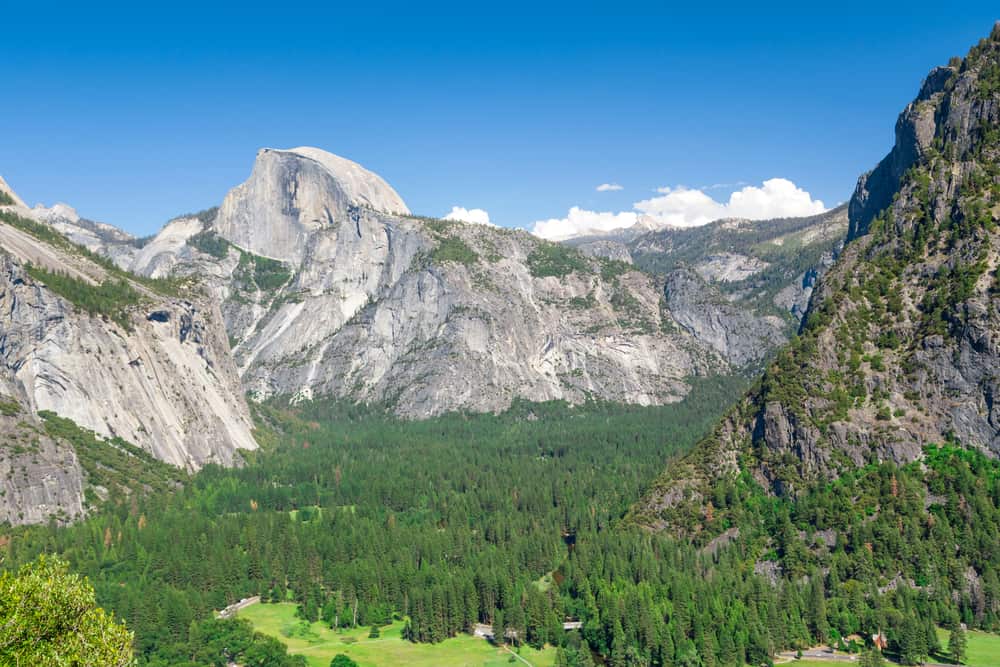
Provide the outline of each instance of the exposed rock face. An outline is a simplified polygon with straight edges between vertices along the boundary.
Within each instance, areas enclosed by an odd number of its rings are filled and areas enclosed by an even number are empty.
[[[20,199],[16,193],[0,175],[0,198],[9,199],[12,203],[12,205],[22,208],[26,208],[25,203]]]
[[[605,239],[598,239],[594,240],[588,240],[574,245],[582,252],[590,256],[619,261],[629,264],[633,263],[630,251],[627,245],[621,242]]]
[[[675,319],[699,341],[713,348],[734,366],[749,370],[757,368],[797,331],[817,279],[829,268],[840,249],[847,229],[846,205],[816,216],[759,221],[739,220],[722,220],[694,229],[672,229],[631,236],[624,241],[638,267],[664,276],[667,304]]]
[[[213,221],[174,221],[139,253],[133,268],[148,275],[196,275],[208,278],[211,291],[220,299],[244,386],[257,398],[279,395],[306,397],[326,395],[389,403],[401,416],[422,417],[458,409],[488,411],[504,409],[514,399],[582,401],[594,397],[651,405],[679,399],[687,392],[686,376],[728,370],[720,356],[674,325],[657,281],[622,264],[585,256],[518,231],[412,217],[397,194],[378,177],[352,163],[312,148],[286,151],[261,150],[249,180],[229,193]]]
[[[870,222],[891,203],[892,196],[897,192],[906,173],[931,148],[936,132],[935,113],[938,107],[931,100],[940,94],[954,73],[950,67],[937,67],[927,76],[916,99],[907,106],[897,120],[895,128],[895,144],[891,151],[872,171],[861,176],[850,204],[850,217],[851,223],[848,236],[850,240],[867,233]]]
[[[720,253],[722,254],[711,255],[695,265],[695,270],[703,279],[728,283],[742,281],[754,275],[767,268],[769,264],[761,259],[733,253]]]
[[[1000,263],[1000,74],[1000,26],[962,62],[934,70],[898,121],[896,146],[871,174],[861,179],[850,206],[852,239],[835,266],[819,280],[798,344],[782,352],[761,383],[695,452],[672,465],[634,514],[640,521],[655,526],[671,526],[678,512],[691,512],[718,479],[735,475],[744,467],[765,489],[778,494],[793,494],[856,466],[881,461],[908,463],[920,458],[925,445],[951,440],[1000,456],[1000,416],[994,400],[1000,390],[1000,301],[997,269]]]
[[[297,264],[302,262],[307,253],[334,250],[328,243],[317,248],[311,244],[314,233],[351,217],[365,208],[384,213],[408,214],[409,210],[395,191],[377,175],[348,160],[314,148],[307,147],[288,150],[261,149],[250,178],[228,194],[222,204],[214,227],[218,234],[241,248],[262,256]]]
[[[110,225],[81,218],[73,208],[65,204],[58,203],[50,207],[38,205],[28,211],[18,208],[19,212],[38,221],[49,224],[75,244],[82,246],[94,253],[108,257],[121,266],[128,266],[131,262],[136,250],[135,244],[137,240],[130,234]]]
[[[136,273],[154,278],[162,278],[169,277],[178,263],[194,259],[196,250],[188,245],[189,239],[203,230],[204,223],[196,217],[185,216],[171,221],[152,239],[134,253],[127,267]]]
[[[538,241],[526,235],[477,226],[449,224],[437,243],[449,244],[459,240],[480,258],[474,262],[418,262],[314,351],[307,351],[305,363],[288,363],[248,373],[270,383],[275,394],[285,387],[301,387],[303,391],[390,402],[401,415],[421,417],[456,409],[491,411],[506,408],[515,396],[538,401],[557,399],[579,402],[590,396],[631,403],[656,404],[678,399],[688,391],[683,381],[689,375],[721,370],[724,365],[683,333],[664,334],[661,328],[670,326],[669,314],[662,310],[658,286],[646,275],[627,271],[611,283],[600,279],[600,264],[591,265],[578,256],[582,269],[563,276],[533,277],[527,261]]]
[[[67,444],[55,441],[46,435],[30,415],[14,413],[14,403],[5,398],[1,399],[12,414],[0,416],[0,438],[4,439],[0,451],[0,522],[15,525],[43,523],[53,519],[59,522],[67,522],[80,518],[84,513],[84,476],[73,448]]]
[[[722,298],[718,291],[707,289],[704,280],[696,272],[685,269],[677,269],[666,276],[665,292],[667,305],[677,322],[698,340],[709,345],[734,366],[743,367],[765,360],[772,351],[787,342],[786,334],[787,322],[775,315],[758,316]]]
[[[72,251],[72,246],[52,246],[9,224],[0,223],[0,323],[0,393],[13,397],[33,414],[47,409],[105,437],[118,436],[142,448],[159,459],[190,471],[208,463],[233,464],[238,449],[253,449],[252,424],[229,353],[220,313],[210,300],[167,296],[139,283],[132,284],[140,302],[127,313],[127,326],[83,310],[27,273],[24,263],[79,279],[82,290],[109,280],[129,280]]]

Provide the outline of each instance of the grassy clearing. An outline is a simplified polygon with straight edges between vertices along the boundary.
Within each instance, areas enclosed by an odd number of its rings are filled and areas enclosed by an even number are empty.
[[[968,656],[963,664],[967,667],[995,667],[1000,665],[1000,635],[971,630],[966,632]],[[939,662],[948,662],[946,657],[949,635],[949,631],[938,628],[938,635],[943,655],[936,655],[933,659]]]
[[[381,628],[380,638],[368,639],[369,628],[360,628],[343,632],[333,631],[321,623],[308,624],[295,616],[295,605],[291,603],[277,604],[257,604],[240,611],[239,616],[250,621],[258,631],[277,638],[288,646],[289,653],[305,655],[311,667],[327,667],[334,656],[340,652],[352,658],[362,667],[389,667],[400,665],[415,667],[507,667],[512,656],[481,639],[464,635],[436,644],[415,644],[401,639],[402,621]],[[520,654],[536,667],[553,667],[556,650],[548,648],[540,652],[525,646]]]
[[[966,667],[997,667],[1000,663],[1000,635],[971,630],[967,632],[967,640],[968,656],[962,666]],[[802,665],[802,667],[844,667],[847,663],[843,661],[836,661],[805,658],[780,663],[784,665]],[[943,651],[930,657],[928,662],[948,664],[947,650],[949,630],[938,628],[938,637]],[[887,660],[886,665],[890,667],[897,664]]]
[[[549,572],[544,575],[535,582],[535,584],[540,591],[545,592],[551,589],[554,582],[553,577],[553,573]]]

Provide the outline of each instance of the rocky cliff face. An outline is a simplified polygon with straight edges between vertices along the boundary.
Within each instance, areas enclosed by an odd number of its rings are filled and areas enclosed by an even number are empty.
[[[120,438],[173,465],[191,471],[211,462],[229,465],[238,460],[237,449],[255,449],[250,418],[229,353],[221,315],[212,300],[173,285],[137,280],[109,263],[103,263],[53,232],[48,223],[38,223],[38,214],[16,204],[0,208],[0,395],[23,407],[25,420],[48,411],[69,419],[105,439]],[[38,443],[38,460],[68,470],[66,480],[80,479],[72,451],[52,449],[43,437]],[[2,502],[29,518],[47,491],[19,485],[20,492],[4,494]],[[67,516],[78,515],[79,503],[63,498]],[[7,440],[5,461],[16,468],[20,465]],[[74,498],[82,484],[68,481],[63,485]],[[34,484],[48,473],[28,474]]]
[[[402,200],[382,179],[353,163],[315,149],[261,150],[248,181],[229,193],[216,216],[176,220],[139,252],[131,268],[147,275],[197,275],[206,278],[221,304],[244,385],[258,399],[278,395],[301,397],[328,395],[391,404],[400,415],[422,417],[458,409],[488,411],[506,408],[513,399],[582,401],[593,397],[651,405],[678,399],[687,392],[687,376],[729,370],[717,353],[675,325],[658,281],[623,262],[594,257],[516,231],[409,216]]]
[[[39,421],[23,411],[20,405],[8,397],[1,397],[0,402],[0,437],[3,443],[0,447],[0,522],[15,525],[42,523],[50,521],[67,522],[83,517],[85,509],[85,476],[73,447],[48,436]]]
[[[677,269],[667,274],[664,287],[667,305],[677,322],[698,340],[707,344],[735,366],[746,367],[768,358],[773,351],[787,342],[788,323],[778,315],[760,315],[723,298],[719,291],[709,288],[704,278],[698,272],[688,269]]]
[[[249,372],[269,384],[268,391],[279,394],[282,387],[302,387],[299,391],[389,402],[403,415],[420,417],[457,409],[489,411],[505,409],[515,397],[538,401],[561,399],[576,403],[591,397],[641,404],[656,404],[676,400],[686,393],[685,377],[724,369],[722,362],[673,325],[654,279],[623,266],[595,261],[561,247],[542,243],[526,234],[467,225],[414,220],[417,227],[405,233],[416,252],[410,254],[410,265],[339,328],[337,334],[305,353],[302,362],[294,360]],[[545,269],[546,253],[552,253],[554,268]]]
[[[649,230],[632,228],[598,237],[572,239],[568,242],[589,255],[624,260],[663,279],[667,305],[675,320],[696,339],[745,372],[756,372],[798,329],[817,279],[829,269],[841,248],[848,228],[847,206],[841,206],[817,216],[769,220],[721,220],[698,228]]]
[[[1000,389],[1000,286],[997,282],[1000,247],[1000,27],[964,59],[933,71],[897,123],[897,144],[875,170],[861,178],[850,206],[851,240],[835,267],[819,280],[800,339],[769,368],[760,384],[694,453],[673,464],[634,514],[642,522],[656,526],[673,525],[679,513],[697,513],[712,485],[746,471],[769,492],[794,495],[814,481],[835,477],[845,470],[876,461],[910,462],[920,458],[923,445],[953,440],[996,456],[1000,453],[1000,417],[995,399]]]
[[[317,243],[317,232],[333,227],[339,222],[360,216],[361,209],[382,213],[409,214],[402,200],[383,179],[355,163],[315,148],[303,147],[289,150],[262,149],[258,154],[250,178],[227,194],[212,227],[219,235],[241,248],[259,255],[299,265],[309,253],[312,259],[329,260],[335,258],[337,243]],[[359,220],[355,220],[355,233],[363,237]]]

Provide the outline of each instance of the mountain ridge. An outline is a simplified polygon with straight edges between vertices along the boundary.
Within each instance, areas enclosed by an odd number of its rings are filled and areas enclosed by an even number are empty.
[[[964,58],[931,72],[915,100],[899,116],[896,145],[876,169],[861,177],[850,207],[850,240],[836,265],[818,283],[799,337],[777,357],[760,382],[691,454],[672,464],[632,512],[632,519],[650,527],[697,532],[725,521],[725,512],[710,512],[712,520],[705,522],[705,504],[713,486],[741,479],[778,496],[794,496],[815,484],[870,463],[888,461],[901,465],[920,459],[930,443],[960,442],[994,456],[1000,453],[1000,423],[993,398],[999,389],[995,369],[1000,367],[1000,316],[996,294],[998,247],[996,230],[1000,184],[1000,108],[998,78],[1000,55],[1000,26]],[[877,202],[889,202],[882,211],[872,212]]]
[[[9,405],[11,423],[2,428],[17,442],[20,433],[38,432],[37,445],[3,447],[7,461],[34,459],[53,462],[52,468],[16,478],[10,477],[1,504],[11,522],[45,520],[51,513],[74,519],[97,500],[83,500],[83,491],[106,497],[108,490],[95,481],[104,474],[82,465],[60,437],[44,437],[46,413],[73,420],[74,426],[92,432],[111,457],[113,450],[126,450],[133,461],[142,453],[191,472],[210,462],[231,465],[240,461],[239,451],[256,449],[252,424],[220,326],[222,317],[213,303],[176,285],[134,277],[108,261],[71,242],[51,225],[34,220],[32,211],[16,204],[0,207],[0,303],[4,316],[0,348],[0,394]],[[53,492],[56,487],[65,488],[68,495]]]

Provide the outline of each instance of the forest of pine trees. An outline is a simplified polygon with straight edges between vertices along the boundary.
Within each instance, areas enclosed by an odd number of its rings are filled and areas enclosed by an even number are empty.
[[[736,393],[736,385],[715,381],[696,386],[694,400],[657,408],[517,404],[505,415],[451,415],[422,422],[404,422],[377,411],[328,403],[265,407],[265,450],[240,469],[209,468],[189,479],[182,490],[120,500],[77,526],[9,529],[5,567],[29,561],[42,551],[58,551],[93,582],[99,600],[136,631],[136,653],[143,665],[212,664],[202,636],[207,632],[244,632],[229,624],[191,634],[216,609],[255,593],[270,601],[296,600],[301,617],[336,627],[372,627],[403,618],[410,641],[437,642],[469,630],[474,622],[491,623],[514,643],[556,645],[561,666],[591,665],[598,656],[612,666],[768,664],[775,652],[884,630],[893,656],[914,664],[937,649],[934,626],[998,628],[1000,604],[1000,465],[954,446],[927,450],[926,467],[870,466],[792,502],[749,492],[750,485],[719,489],[713,503],[742,505],[714,542],[695,544],[631,527],[620,519],[670,455],[691,447]],[[562,630],[566,618],[583,622],[580,632]]]

